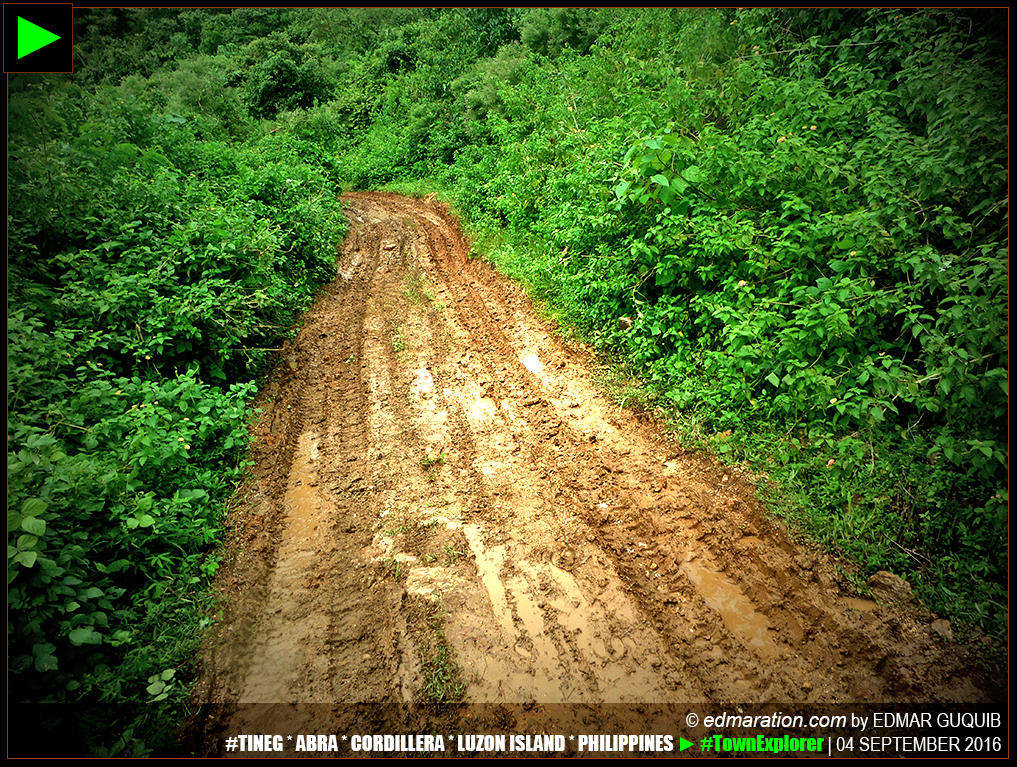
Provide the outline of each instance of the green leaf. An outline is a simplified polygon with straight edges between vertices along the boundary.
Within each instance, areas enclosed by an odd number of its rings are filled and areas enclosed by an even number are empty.
[[[699,167],[694,165],[688,167],[681,172],[682,177],[690,183],[700,183],[702,180],[702,175]]]
[[[27,518],[22,521],[21,528],[23,530],[27,533],[37,536],[41,536],[45,535],[46,525],[45,521],[37,518]]]
[[[13,559],[14,562],[21,564],[26,567],[32,567],[38,559],[38,553],[34,551],[20,551]]]
[[[78,646],[85,644],[97,645],[102,643],[102,635],[95,632],[91,626],[85,626],[72,630],[69,635],[69,639],[73,645]]]
[[[48,671],[57,670],[58,666],[57,658],[52,654],[56,647],[49,643],[41,643],[33,646],[33,653],[35,660],[35,667],[38,672],[42,673]]]
[[[31,498],[25,500],[22,504],[21,511],[21,515],[27,518],[40,516],[48,508],[48,504],[43,500],[36,498]]]

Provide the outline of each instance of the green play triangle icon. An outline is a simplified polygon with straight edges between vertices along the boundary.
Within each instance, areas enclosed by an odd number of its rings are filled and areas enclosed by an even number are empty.
[[[17,38],[17,58],[20,59],[60,39],[59,36],[25,19],[18,17]]]

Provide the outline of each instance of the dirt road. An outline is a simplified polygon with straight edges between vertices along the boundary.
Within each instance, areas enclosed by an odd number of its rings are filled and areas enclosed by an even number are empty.
[[[591,383],[588,356],[555,337],[518,290],[482,261],[472,259],[456,222],[440,204],[379,194],[348,196],[351,229],[338,260],[336,281],[324,288],[260,395],[252,480],[233,511],[229,562],[222,580],[227,606],[197,694],[203,713],[192,724],[192,745],[209,756],[223,753],[223,736],[241,733],[371,733],[479,731],[538,732],[652,732],[647,707],[739,704],[770,712],[853,703],[987,701],[995,697],[977,677],[971,653],[941,640],[932,615],[881,590],[879,603],[854,597],[833,560],[800,544],[759,514],[751,485],[738,473],[682,451],[650,422],[611,403]]]

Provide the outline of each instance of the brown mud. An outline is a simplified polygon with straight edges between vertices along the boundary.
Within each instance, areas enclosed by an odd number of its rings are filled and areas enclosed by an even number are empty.
[[[236,502],[223,574],[224,616],[208,643],[187,740],[196,753],[224,756],[223,737],[242,733],[347,734],[454,732],[652,732],[646,707],[743,705],[764,712],[885,704],[981,704],[999,701],[998,685],[980,678],[977,650],[944,641],[933,616],[902,592],[878,591],[879,600],[857,598],[834,558],[799,543],[761,514],[752,484],[739,472],[686,452],[647,418],[617,407],[592,384],[588,353],[556,337],[516,287],[470,253],[455,220],[441,204],[374,193],[346,197],[351,228],[337,260],[337,279],[322,290],[259,395],[251,479]]]

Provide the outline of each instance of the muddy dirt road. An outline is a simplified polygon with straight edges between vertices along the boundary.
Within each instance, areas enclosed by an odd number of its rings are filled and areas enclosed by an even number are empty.
[[[555,338],[518,289],[480,260],[471,260],[459,227],[440,204],[379,194],[348,196],[351,229],[338,260],[336,281],[324,288],[260,395],[252,479],[233,512],[230,557],[221,583],[228,601],[196,695],[203,712],[192,724],[192,744],[201,754],[222,755],[225,735],[280,732],[337,734],[423,732],[654,732],[650,708],[739,705],[767,711],[895,702],[986,702],[996,697],[977,676],[971,652],[943,642],[931,615],[908,602],[895,605],[890,582],[879,603],[854,597],[833,560],[799,544],[759,513],[751,487],[740,474],[684,452],[646,420],[611,403],[591,384],[588,356]]]

